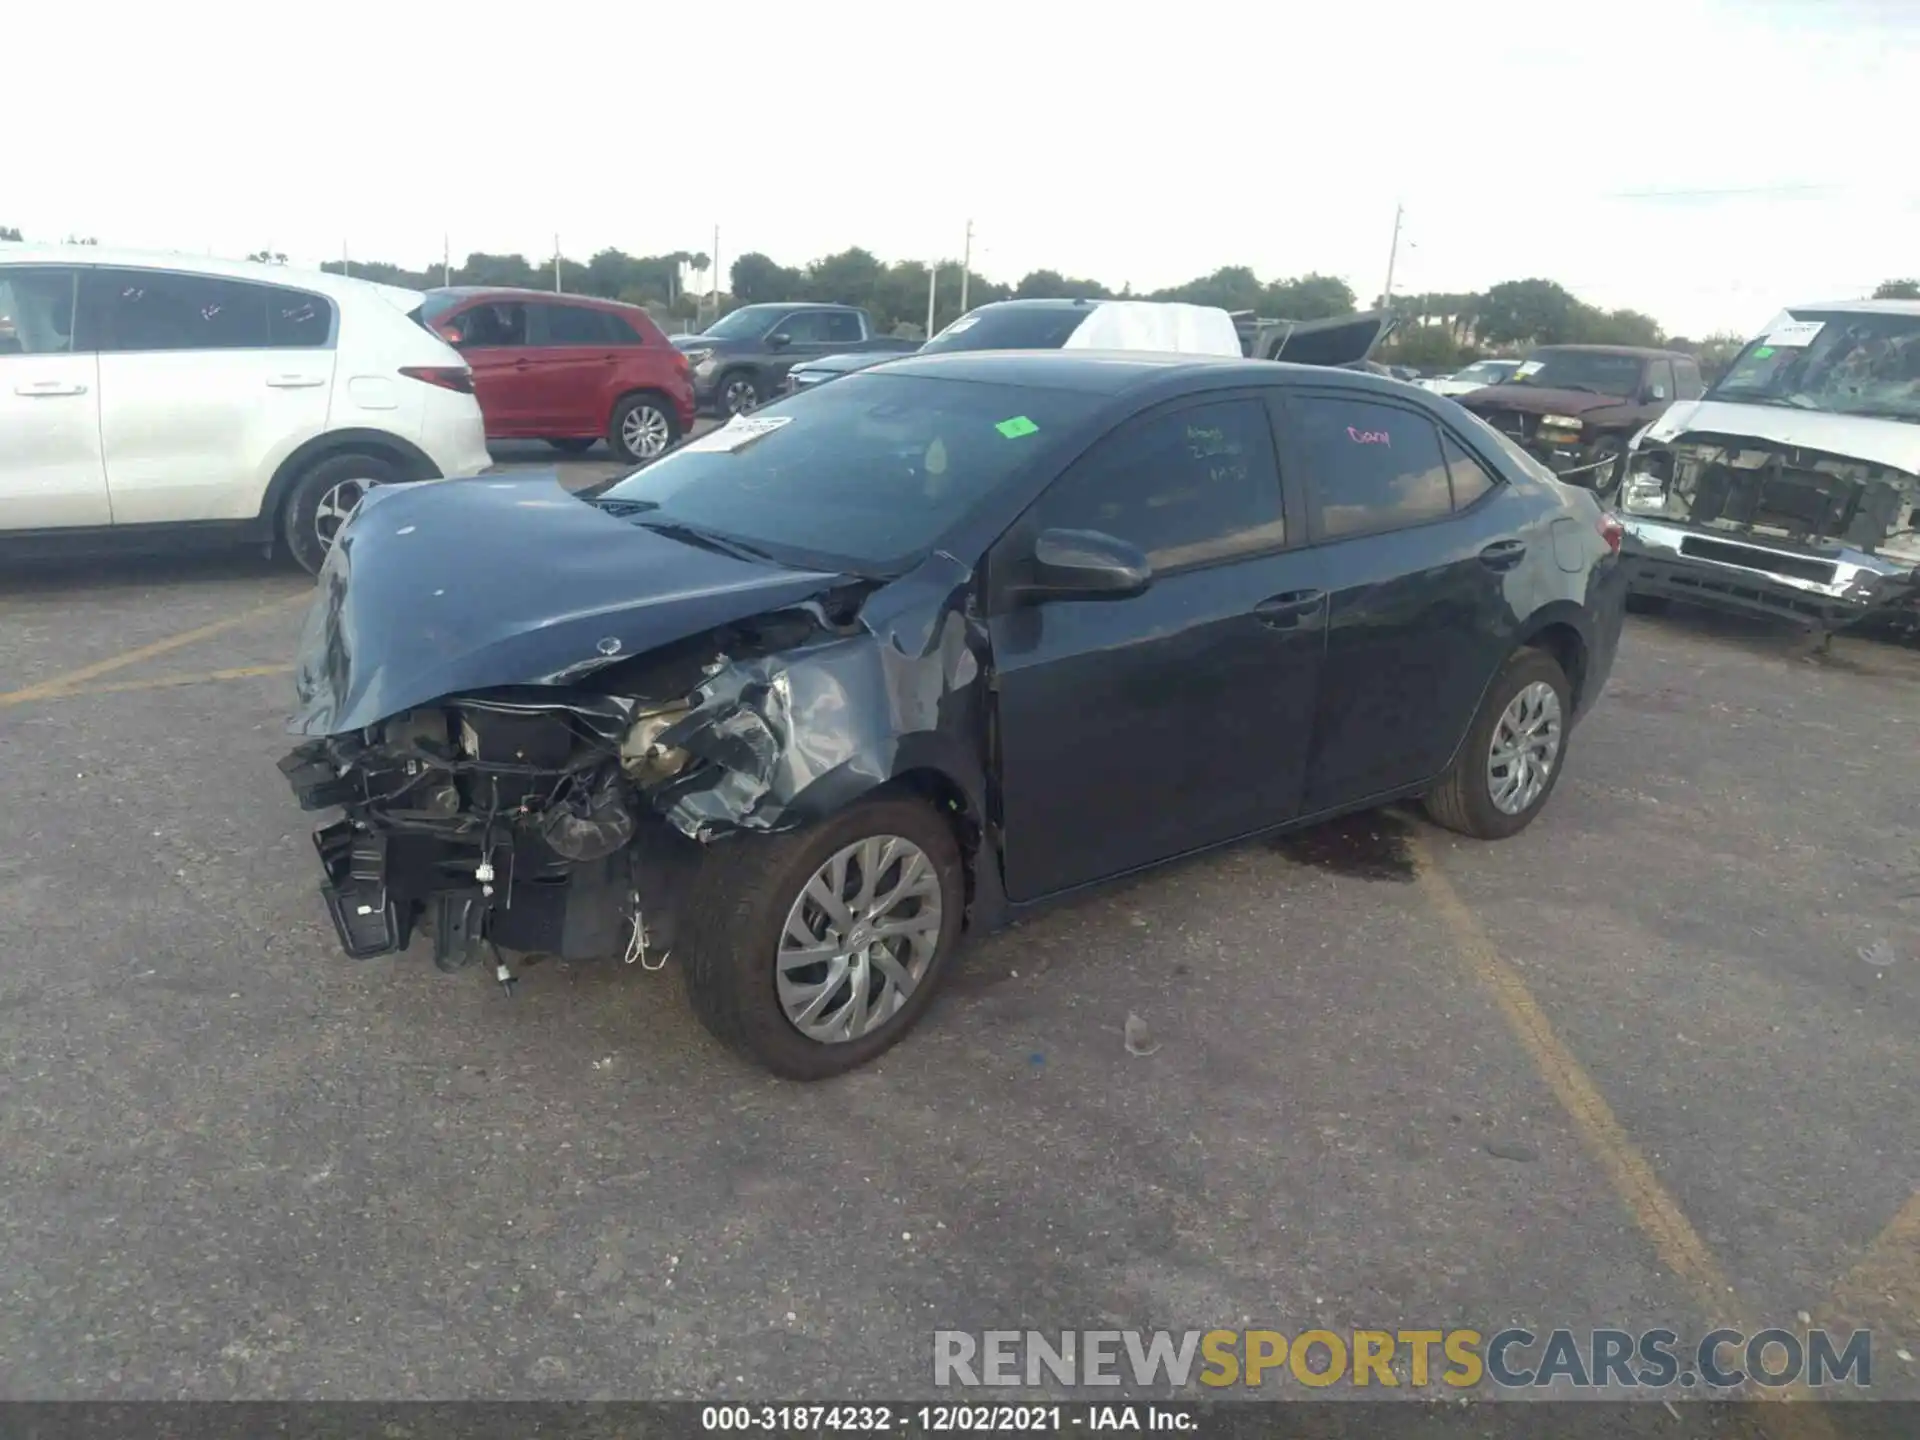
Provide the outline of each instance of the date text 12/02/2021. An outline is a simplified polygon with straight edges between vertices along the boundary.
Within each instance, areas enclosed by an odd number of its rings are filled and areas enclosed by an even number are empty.
[[[868,1405],[723,1405],[702,1407],[701,1420],[703,1431],[816,1434],[822,1431],[857,1433],[989,1434],[1056,1433],[1073,1430],[1108,1431],[1192,1432],[1198,1430],[1198,1417],[1190,1406],[1137,1404],[1017,1405],[957,1404],[898,1406]]]

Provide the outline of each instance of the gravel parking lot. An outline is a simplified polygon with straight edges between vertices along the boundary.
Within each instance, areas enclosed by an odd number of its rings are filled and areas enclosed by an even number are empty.
[[[276,769],[306,579],[251,556],[16,572],[0,578],[0,912],[16,947],[0,979],[0,1394],[23,1397],[907,1396],[930,1393],[934,1328],[1622,1326],[1872,1325],[1876,1393],[1919,1394],[1920,1268],[1920,651],[1849,639],[1818,659],[1790,632],[1697,613],[1631,622],[1607,696],[1573,740],[1565,780],[1540,822],[1514,842],[1480,846],[1393,811],[1219,854],[1105,893],[977,945],[922,1029],[871,1070],[815,1088],[778,1083],[726,1056],[696,1027],[674,969],[539,965],[508,1001],[480,968],[444,977],[422,952],[355,965],[340,957],[318,897],[309,829]],[[1132,1056],[1121,1035],[1130,1012],[1147,1022],[1158,1050]],[[571,484],[611,472],[590,460],[563,466]],[[505,463],[553,464],[534,446]]]

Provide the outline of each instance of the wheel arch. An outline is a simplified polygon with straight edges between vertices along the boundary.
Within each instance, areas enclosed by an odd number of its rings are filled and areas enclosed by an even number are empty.
[[[1568,681],[1571,710],[1578,715],[1587,701],[1586,686],[1590,648],[1585,619],[1579,605],[1571,601],[1559,601],[1544,607],[1533,615],[1517,634],[1514,649],[1533,648],[1545,651],[1559,664]]]
[[[257,520],[271,532],[276,534],[284,505],[303,474],[318,462],[344,454],[363,454],[382,459],[396,465],[408,480],[442,479],[439,468],[417,445],[391,432],[357,428],[325,432],[301,444],[282,461],[269,483]]]

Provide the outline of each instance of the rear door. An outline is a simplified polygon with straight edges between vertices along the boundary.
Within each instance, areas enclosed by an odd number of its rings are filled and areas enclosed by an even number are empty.
[[[1276,469],[1269,408],[1261,391],[1174,403],[1129,421],[1076,460],[995,547],[988,561],[996,714],[996,774],[1008,893],[1024,901],[1278,823],[1298,812],[1324,642],[1325,601],[1316,552],[1295,543],[1304,511],[1288,509]],[[1149,554],[1155,574],[1146,592],[1127,599],[1002,603],[1000,586],[1019,573],[1039,531],[1051,528],[1099,531],[1133,543]]]
[[[1487,682],[1512,646],[1520,614],[1532,608],[1528,596],[1507,592],[1531,584],[1525,566],[1530,538],[1514,535],[1497,476],[1421,409],[1368,391],[1315,388],[1289,395],[1285,453],[1306,481],[1312,533],[1323,555],[1329,601],[1327,648],[1317,719],[1304,784],[1306,813],[1324,811],[1429,778],[1443,769],[1468,726]]]
[[[189,272],[125,267],[89,267],[82,271],[78,331],[81,342],[99,348],[101,442],[115,524],[240,520],[259,515],[270,478],[292,451],[327,428],[335,355],[335,307],[326,297],[296,289]]]
[[[437,324],[472,369],[474,387],[489,438],[538,436],[535,397],[539,388],[536,358],[528,343],[527,307],[518,301],[479,299],[447,314]]]
[[[605,430],[611,405],[609,392],[622,358],[615,327],[620,323],[596,308],[557,302],[529,302],[528,308],[529,352],[535,363],[527,399],[531,412],[538,415],[543,436],[597,436]]]
[[[98,356],[76,351],[74,331],[78,270],[60,266],[0,266],[0,531],[109,525],[112,517],[100,440]]]

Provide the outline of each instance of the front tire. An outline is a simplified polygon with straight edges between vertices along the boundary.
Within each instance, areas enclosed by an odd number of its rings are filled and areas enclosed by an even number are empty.
[[[679,427],[670,404],[660,396],[650,391],[624,396],[615,407],[609,423],[608,436],[609,445],[616,455],[627,461],[638,463],[654,459],[667,450],[679,437]]]
[[[1465,739],[1439,783],[1421,800],[1425,812],[1438,825],[1479,839],[1502,839],[1514,835],[1531,823],[1548,800],[1563,768],[1571,714],[1570,686],[1560,665],[1543,650],[1528,648],[1515,652],[1495,678]]]
[[[761,403],[761,397],[755,377],[750,372],[739,371],[724,376],[716,387],[717,409],[722,418],[748,413]]]
[[[913,797],[874,797],[803,831],[781,836],[739,836],[707,849],[680,913],[688,994],[702,1025],[729,1047],[781,1077],[809,1082],[845,1073],[869,1063],[904,1036],[929,1007],[959,941],[966,898],[962,861],[953,831],[937,812]]]
[[[338,535],[365,494],[375,485],[396,482],[405,478],[393,463],[371,455],[349,453],[332,455],[315,463],[299,477],[283,508],[281,532],[289,553],[308,574],[318,574]]]

